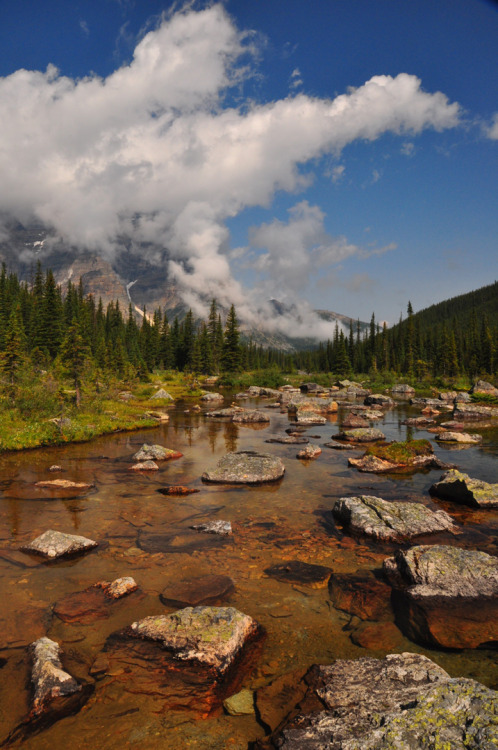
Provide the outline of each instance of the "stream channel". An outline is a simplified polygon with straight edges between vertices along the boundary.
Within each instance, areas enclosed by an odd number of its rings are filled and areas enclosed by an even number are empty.
[[[396,547],[353,537],[335,525],[331,510],[338,497],[368,494],[391,500],[417,501],[449,512],[462,529],[460,536],[438,535],[429,541],[497,554],[498,511],[474,509],[431,499],[427,490],[442,474],[441,469],[386,476],[362,474],[348,466],[348,457],[362,454],[322,447],[336,434],[347,411],[341,407],[324,425],[310,427],[306,433],[323,451],[316,460],[304,462],[295,458],[299,445],[265,444],[268,437],[283,437],[291,419],[277,409],[269,409],[271,424],[247,426],[203,417],[202,413],[184,413],[189,404],[179,402],[169,410],[170,422],[149,430],[106,436],[87,443],[0,455],[0,548],[13,551],[50,528],[95,539],[100,545],[87,555],[51,563],[28,556],[13,561],[0,556],[1,619],[0,682],[0,742],[29,711],[30,661],[26,646],[44,634],[62,645],[64,668],[78,679],[94,684],[93,694],[77,714],[64,717],[21,742],[27,750],[61,750],[67,747],[109,749],[245,748],[268,732],[256,715],[229,716],[221,708],[207,717],[193,707],[180,709],[129,669],[115,666],[96,676],[92,667],[110,634],[148,615],[167,614],[178,609],[161,603],[160,592],[179,581],[214,574],[231,576],[236,588],[223,603],[250,615],[263,626],[267,634],[251,670],[243,675],[242,687],[258,691],[288,672],[302,673],[314,663],[327,664],[338,658],[381,657],[390,651],[424,653],[454,676],[470,677],[498,689],[498,667],[495,650],[438,651],[413,643],[394,628],[395,612],[385,613],[375,640],[358,637],[365,625],[359,618],[333,607],[327,585],[317,589],[303,583],[278,581],[264,572],[270,565],[295,560],[330,567],[335,575],[377,569]],[[255,449],[281,457],[287,470],[278,483],[249,487],[203,484],[200,475],[228,451]],[[140,590],[114,603],[106,615],[87,623],[61,621],[52,611],[55,602],[94,583],[133,575]],[[436,455],[471,475],[489,482],[496,481],[498,430],[482,429],[483,444],[454,451],[434,443]],[[436,436],[401,425],[406,417],[420,414],[405,401],[398,401],[376,425],[392,440]],[[160,444],[185,454],[180,459],[159,463],[159,471],[142,474],[131,473],[132,456],[144,442]],[[34,488],[36,481],[61,477],[95,484],[93,490],[77,496]],[[224,538],[192,531],[191,524],[214,519],[230,520],[234,534]],[[163,496],[156,491],[167,485],[184,485],[201,490],[189,496]],[[269,401],[254,399],[242,405],[265,409]],[[64,473],[54,475],[47,471],[52,464],[60,464]]]

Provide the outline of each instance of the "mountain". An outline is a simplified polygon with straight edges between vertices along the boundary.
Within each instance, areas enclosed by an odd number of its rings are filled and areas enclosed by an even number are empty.
[[[23,224],[3,220],[3,226],[7,229],[0,238],[0,262],[4,262],[10,272],[15,272],[20,279],[29,281],[33,279],[37,262],[41,262],[43,269],[52,269],[57,284],[64,288],[69,280],[78,285],[81,278],[84,294],[92,294],[97,301],[100,297],[104,305],[116,300],[125,313],[130,303],[137,315],[142,315],[144,306],[150,314],[158,308],[166,312],[171,321],[176,315],[181,320],[187,312],[187,307],[180,296],[177,286],[168,277],[168,250],[144,246],[140,255],[130,250],[128,242],[124,237],[118,250],[108,258],[91,251],[83,251],[62,242],[41,224]],[[249,326],[241,324],[242,337],[266,348],[273,348],[288,352],[314,348],[317,344],[317,339],[293,334],[294,329],[298,332],[305,322],[299,305],[289,305],[275,299],[269,301],[274,326],[271,331],[267,325]],[[339,324],[347,333],[351,320],[356,327],[356,321],[338,313],[318,309],[318,319]],[[369,324],[360,322],[362,332]]]

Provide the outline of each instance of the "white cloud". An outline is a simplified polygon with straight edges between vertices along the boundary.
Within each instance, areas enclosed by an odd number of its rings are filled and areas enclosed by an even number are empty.
[[[51,65],[45,72],[22,70],[0,79],[0,169],[2,176],[0,211],[24,220],[32,215],[53,227],[58,236],[82,248],[86,247],[110,254],[119,246],[118,235],[129,234],[137,246],[144,240],[168,247],[172,257],[171,270],[190,301],[206,291],[243,305],[249,317],[251,308],[240,285],[234,280],[229,263],[225,220],[249,206],[270,206],[276,190],[295,191],[308,185],[300,166],[327,153],[337,154],[355,139],[374,140],[386,132],[415,135],[427,127],[442,130],[459,124],[459,104],[449,102],[444,94],[423,92],[419,78],[406,74],[373,77],[362,86],[330,100],[301,94],[265,104],[246,102],[239,109],[224,104],[225,91],[249,75],[254,36],[238,31],[220,3],[197,12],[188,8],[165,18],[136,45],[132,61],[104,79],[91,75],[78,81],[67,78]],[[299,280],[298,267],[309,263],[302,258],[308,242],[314,262],[345,257],[357,251],[345,240],[323,236],[323,216],[318,208],[301,204],[290,217],[302,233],[291,264],[289,255],[278,260],[276,251],[268,251],[268,263]],[[268,224],[259,229],[259,241],[287,233],[284,226]]]
[[[338,165],[332,168],[332,181],[333,183],[337,183],[341,181],[344,176],[345,172],[345,166],[343,165]]]
[[[484,131],[488,138],[494,140],[498,140],[498,112],[496,112],[493,117],[491,124],[488,126],[484,127]]]
[[[410,157],[414,155],[415,151],[415,146],[413,142],[404,142],[400,150],[403,155],[408,156]]]
[[[300,69],[296,68],[291,72],[290,83],[290,89],[296,89],[302,86],[303,82]]]
[[[85,20],[81,19],[79,23],[80,28],[83,33],[85,36],[89,36],[90,32],[88,24]]]

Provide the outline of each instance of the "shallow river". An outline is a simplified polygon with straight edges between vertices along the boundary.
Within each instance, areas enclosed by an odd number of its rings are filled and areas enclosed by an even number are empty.
[[[427,488],[442,475],[441,469],[385,478],[348,468],[349,451],[335,451],[322,446],[336,433],[346,410],[330,417],[326,425],[310,428],[307,433],[323,450],[317,460],[305,463],[296,459],[297,445],[264,444],[267,437],[284,436],[289,417],[272,408],[270,426],[256,428],[206,419],[202,414],[184,414],[184,403],[170,410],[170,423],[150,430],[104,437],[87,444],[0,455],[0,548],[14,550],[49,528],[85,536],[100,542],[96,551],[70,560],[47,564],[29,557],[30,566],[0,558],[1,622],[0,681],[0,742],[28,711],[30,663],[25,646],[45,634],[62,645],[64,667],[78,679],[94,683],[89,671],[111,633],[147,615],[173,612],[158,597],[168,584],[209,574],[231,575],[236,586],[227,603],[255,618],[267,632],[254,669],[243,676],[242,686],[257,690],[287,672],[340,658],[383,655],[393,647],[381,634],[370,650],[354,644],[350,636],[361,621],[332,607],[328,589],[277,581],[264,572],[272,564],[295,560],[327,566],[336,574],[378,569],[395,548],[350,537],[335,525],[330,511],[338,497],[365,493],[393,500],[414,500],[448,511],[463,528],[458,537],[439,537],[435,540],[497,554],[498,511],[479,511],[431,500]],[[135,683],[133,672],[117,668],[95,681],[95,690],[83,709],[22,742],[28,750],[95,747],[101,750],[127,747],[144,749],[243,748],[266,732],[254,716],[232,717],[218,711],[205,720],[192,711],[164,706],[164,697]],[[282,481],[272,485],[246,488],[202,484],[200,476],[226,452],[246,449],[263,450],[283,458],[287,470]],[[87,624],[62,622],[52,611],[53,604],[69,593],[80,591],[96,582],[128,575],[135,577],[140,591],[113,604],[109,616]],[[455,676],[471,677],[498,689],[497,652],[486,649],[450,652],[425,649],[398,634],[394,650],[423,652]],[[487,481],[496,481],[497,430],[482,430],[484,444],[455,451],[435,445],[436,454],[466,472]],[[144,443],[158,443],[182,452],[183,458],[160,464],[160,471],[139,476],[129,471],[132,455]],[[400,425],[404,418],[419,414],[401,401],[377,424],[389,439],[435,436]],[[60,477],[95,483],[95,489],[81,496],[63,499],[33,486],[37,480]],[[210,519],[231,520],[234,534],[228,540],[190,530],[191,524]],[[167,497],[156,492],[161,486],[180,484],[200,489],[199,493],[184,497]],[[48,467],[60,463],[65,473],[49,474]]]

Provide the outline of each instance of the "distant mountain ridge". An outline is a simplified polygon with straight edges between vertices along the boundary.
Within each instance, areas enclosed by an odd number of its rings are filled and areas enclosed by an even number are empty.
[[[41,262],[43,269],[52,269],[57,284],[64,288],[69,280],[77,284],[81,278],[84,293],[93,295],[96,300],[100,298],[105,306],[111,301],[118,302],[124,313],[130,304],[138,316],[142,315],[144,306],[150,314],[159,307],[172,321],[176,315],[181,321],[188,310],[179,293],[178,287],[168,276],[168,251],[154,248],[154,263],[148,260],[146,246],[143,256],[131,252],[125,238],[113,257],[108,259],[93,251],[82,251],[58,240],[41,224],[23,225],[17,222],[3,222],[9,232],[0,239],[0,262],[5,262],[9,271],[16,273],[21,280],[33,280],[37,261]],[[263,326],[251,326],[241,323],[241,332],[243,339],[266,348],[273,348],[288,352],[313,348],[318,345],[317,338],[287,335],[276,330],[272,332]],[[302,320],[297,306],[274,299],[269,301],[276,317],[283,316],[289,321],[295,320],[297,330]],[[339,313],[317,309],[316,313],[320,319],[341,325],[347,330],[351,321],[356,328],[357,321]],[[369,325],[364,322],[359,322],[362,331]]]

